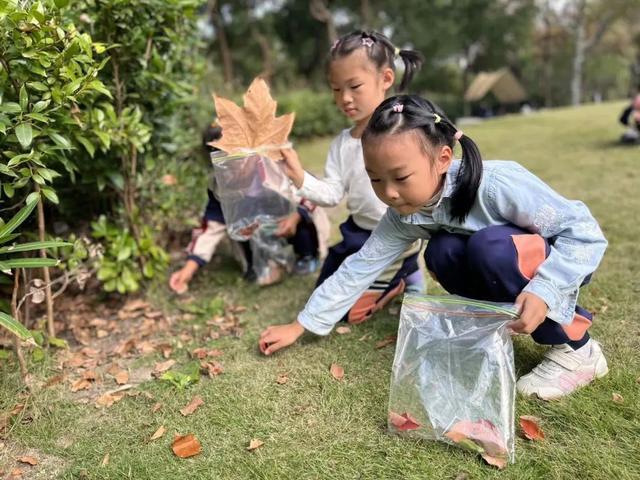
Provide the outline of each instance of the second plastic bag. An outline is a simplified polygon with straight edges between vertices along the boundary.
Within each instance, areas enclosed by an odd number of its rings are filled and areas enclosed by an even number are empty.
[[[289,180],[277,163],[267,157],[256,153],[248,153],[244,155],[228,155],[219,154],[212,157],[216,184],[215,188],[216,194],[220,202],[229,234],[235,240],[248,240],[259,226],[263,224],[275,224],[280,220],[293,212],[293,199]]]
[[[514,437],[515,373],[512,342],[505,326],[516,316],[512,305],[482,302],[451,296],[442,297],[408,294],[404,298],[400,319],[397,343],[392,373],[389,404],[389,431],[426,439],[439,440],[465,448],[482,455],[488,462],[501,468],[514,461]]]

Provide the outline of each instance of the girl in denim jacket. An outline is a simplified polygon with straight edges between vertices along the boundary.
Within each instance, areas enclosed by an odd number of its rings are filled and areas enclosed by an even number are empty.
[[[389,208],[370,238],[358,253],[348,258],[338,271],[316,290],[296,320],[289,324],[269,327],[260,337],[260,348],[267,355],[295,342],[305,329],[325,336],[372,280],[412,242],[420,238],[428,240],[425,256],[427,268],[448,292],[480,300],[517,303],[521,314],[510,326],[514,332],[528,334],[538,343],[551,346],[538,366],[517,381],[519,392],[548,400],[562,397],[606,374],[609,369],[600,347],[587,333],[593,316],[577,304],[579,288],[590,281],[603,256],[607,243],[597,222],[583,203],[566,199],[517,163],[505,161],[483,161],[475,143],[456,128],[438,107],[421,97],[403,95],[387,99],[375,111],[362,137],[366,170],[376,194]],[[453,160],[453,147],[457,141],[462,147],[462,160]]]

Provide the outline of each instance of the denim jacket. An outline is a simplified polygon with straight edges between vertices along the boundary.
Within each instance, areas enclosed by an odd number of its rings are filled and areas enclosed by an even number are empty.
[[[582,202],[569,200],[561,196],[533,174],[515,162],[505,161],[483,161],[483,174],[474,205],[465,220],[461,223],[451,218],[450,209],[451,196],[455,188],[460,162],[454,160],[446,175],[441,197],[430,215],[421,211],[403,217],[390,207],[368,240],[358,252],[347,258],[339,270],[314,291],[298,319],[305,329],[320,335],[326,335],[385,268],[391,263],[416,239],[428,239],[432,233],[443,230],[470,235],[489,226],[511,224],[540,235],[550,242],[550,253],[523,291],[535,294],[544,300],[549,308],[547,317],[561,324],[568,324],[572,322],[580,285],[587,276],[596,270],[608,245],[597,222]]]

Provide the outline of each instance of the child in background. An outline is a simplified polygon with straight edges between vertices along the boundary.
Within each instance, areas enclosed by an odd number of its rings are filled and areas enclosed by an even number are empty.
[[[287,173],[300,195],[321,206],[330,207],[337,206],[346,195],[349,218],[339,227],[344,240],[329,249],[329,253],[322,267],[316,286],[320,285],[335,272],[347,257],[360,249],[382,217],[388,207],[375,196],[365,172],[362,152],[361,135],[373,111],[384,99],[395,80],[395,60],[400,59],[404,64],[404,73],[399,87],[402,91],[408,86],[415,72],[422,64],[422,57],[417,51],[397,49],[386,36],[376,32],[356,31],[339,38],[329,52],[328,78],[337,106],[355,124],[352,128],[344,130],[331,144],[325,168],[325,178],[319,179],[305,172],[294,149],[283,151]],[[350,323],[359,323],[365,321],[376,311],[384,307],[390,300],[404,291],[405,287],[417,292],[424,291],[424,280],[417,263],[421,242],[409,246],[396,262],[371,281],[367,290],[345,316]]]
[[[291,244],[296,255],[295,273],[303,275],[315,272],[319,265],[319,257],[325,255],[330,225],[325,212],[306,200],[301,200],[297,210],[280,222],[275,235],[286,239]],[[225,221],[220,203],[215,196],[214,189],[211,187],[207,189],[208,201],[200,227],[193,230],[192,239],[187,249],[188,256],[184,266],[170,276],[169,287],[179,295],[188,289],[188,285],[197,271],[209,262],[223,239],[227,238]],[[232,241],[232,248],[235,256],[241,264],[246,281],[256,281],[263,286],[278,282],[284,274],[284,269],[272,269],[269,278],[256,278],[253,267],[251,241],[238,242]],[[215,150],[208,144],[221,138],[222,132],[221,127],[214,123],[207,127],[203,135],[203,147],[210,162],[209,155]]]
[[[637,94],[631,104],[623,112],[619,120],[627,129],[620,139],[622,143],[629,144],[634,144],[640,142],[640,94]]]
[[[455,127],[439,108],[418,96],[398,96],[385,101],[376,110],[363,136],[365,166],[376,195],[390,207],[367,243],[314,292],[304,309],[293,323],[268,328],[261,334],[260,347],[265,354],[270,354],[296,341],[305,329],[325,336],[379,273],[419,237],[428,240],[425,256],[427,268],[448,292],[479,300],[514,303],[519,306],[519,318],[509,325],[514,332],[529,334],[539,344],[552,345],[538,366],[518,380],[517,387],[521,393],[547,399],[562,397],[606,374],[609,369],[600,347],[587,333],[593,316],[576,304],[580,287],[588,282],[602,259],[607,243],[598,224],[582,202],[567,200],[517,163],[505,161],[483,161],[475,143]],[[453,161],[453,148],[458,141],[462,149],[462,161]]]

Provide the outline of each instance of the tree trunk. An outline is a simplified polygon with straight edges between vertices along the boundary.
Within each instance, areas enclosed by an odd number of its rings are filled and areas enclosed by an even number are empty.
[[[255,23],[251,23],[251,31],[253,36],[260,47],[262,55],[263,66],[262,71],[259,76],[269,83],[274,72],[272,48],[267,37],[261,33]]]
[[[224,80],[227,87],[230,88],[232,84],[234,75],[231,53],[225,31],[224,25],[221,17],[217,0],[210,0],[207,6],[210,20],[214,27],[218,41],[220,52],[222,59]]]
[[[14,271],[14,283],[11,301],[12,316],[16,321],[20,322],[19,312],[17,306],[17,298],[19,287],[20,270],[16,269]],[[22,378],[26,385],[26,378],[28,373],[22,351],[19,337],[14,334],[14,348],[16,356],[18,360],[20,370]]]
[[[573,106],[581,104],[582,92],[582,75],[585,58],[586,48],[586,17],[585,13],[587,1],[583,0],[578,3],[575,30],[575,48],[573,60],[573,64],[571,84],[571,102]]]
[[[368,0],[361,0],[360,4],[362,24],[362,30],[369,30],[373,28],[371,16],[370,1]]]
[[[309,7],[310,12],[313,18],[321,22],[326,24],[328,41],[329,45],[333,44],[337,38],[337,33],[332,13],[327,4],[327,0],[310,0]]]
[[[47,329],[49,337],[55,337],[55,331],[53,309],[53,301],[52,297],[50,272],[48,267],[43,267],[43,274],[45,285],[45,289],[47,313]],[[41,196],[37,206],[39,239],[41,242],[45,241],[46,232],[45,227],[45,220],[43,203],[44,201]],[[39,251],[41,258],[47,258],[46,250],[42,249]],[[41,189],[38,183],[34,183],[36,192],[41,195]]]

